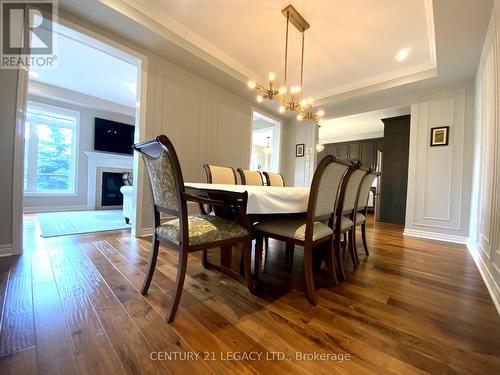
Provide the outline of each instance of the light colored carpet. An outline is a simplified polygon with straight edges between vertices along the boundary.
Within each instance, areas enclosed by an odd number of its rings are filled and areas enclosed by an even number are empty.
[[[97,210],[95,211],[74,211],[62,212],[42,213],[37,215],[42,237],[51,237],[75,234],[123,229],[131,228],[131,225],[125,223],[125,220],[122,215],[122,210]]]

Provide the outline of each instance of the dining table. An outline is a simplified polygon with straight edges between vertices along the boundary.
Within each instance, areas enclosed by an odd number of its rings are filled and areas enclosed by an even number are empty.
[[[246,212],[247,215],[274,215],[303,213],[307,212],[307,208],[309,195],[309,187],[289,187],[267,186],[241,185],[221,184],[199,183],[185,183],[185,187],[187,192],[194,194],[201,191],[207,193],[213,192],[224,193],[248,193],[248,198]]]
[[[289,187],[267,186],[241,185],[221,184],[199,183],[190,183],[188,182],[184,184],[186,193],[194,195],[204,195],[215,199],[230,200],[238,199],[246,194],[247,203],[245,212],[236,214],[245,217],[233,218],[242,222],[246,222],[248,230],[251,232],[253,223],[260,221],[266,218],[277,216],[303,214],[307,212],[310,188],[308,187]],[[223,267],[231,267],[232,261],[232,248],[220,248],[220,265]],[[257,277],[257,270],[255,270],[254,277]]]

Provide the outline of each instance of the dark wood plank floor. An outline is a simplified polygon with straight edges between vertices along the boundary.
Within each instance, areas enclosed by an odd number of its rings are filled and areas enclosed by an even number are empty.
[[[107,374],[230,373],[302,373],[383,374],[444,373],[487,374],[500,373],[500,319],[478,271],[464,246],[413,238],[403,238],[401,227],[369,223],[368,241],[372,251],[369,257],[360,254],[361,264],[354,272],[348,265],[348,280],[334,287],[323,272],[317,276],[318,306],[310,306],[304,296],[301,248],[296,248],[293,271],[288,273],[282,244],[272,241],[263,277],[265,289],[253,296],[240,284],[224,276],[204,269],[198,255],[190,256],[184,292],[176,320],[169,326],[164,320],[175,278],[177,254],[162,246],[150,294],[144,297],[138,292],[146,270],[150,244],[149,239],[134,239],[125,231],[42,239],[36,236],[36,218],[27,218],[26,251],[22,257],[0,258],[0,374]],[[300,358],[301,353],[335,353],[338,359]],[[253,353],[254,358],[230,359],[240,353]],[[183,360],[196,355],[201,356],[196,360]],[[165,359],[168,354],[178,359]]]

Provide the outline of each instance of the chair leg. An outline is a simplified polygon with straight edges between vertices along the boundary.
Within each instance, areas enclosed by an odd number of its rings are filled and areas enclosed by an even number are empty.
[[[187,267],[188,253],[187,249],[182,249],[179,253],[179,258],[177,270],[176,283],[175,289],[172,298],[168,313],[166,319],[167,323],[171,323],[174,319],[177,311],[181,296]]]
[[[369,253],[369,252],[366,239],[366,222],[365,222],[361,224],[361,227],[362,241],[365,252],[365,253],[368,257]]]
[[[202,249],[202,264],[205,269],[207,269],[208,259],[208,249],[204,249],[203,251]]]
[[[316,293],[315,292],[313,273],[312,250],[312,244],[305,244],[304,249],[304,270],[306,289],[306,293],[308,301],[313,305],[317,305]]]
[[[358,267],[357,266],[356,258],[355,253],[354,239],[355,239],[354,233],[355,231],[355,227],[353,227],[349,232],[349,251],[352,263],[354,268]]]
[[[259,273],[261,261],[262,260],[263,242],[263,237],[260,235],[255,235],[255,242],[254,263],[254,273],[255,277],[257,277]]]
[[[356,264],[357,265],[359,265],[360,264],[358,255],[357,244],[357,236],[356,225],[354,225],[352,229],[352,245],[353,247]]]
[[[341,280],[345,280],[346,279],[342,261],[341,246],[340,235],[334,237],[334,254],[337,264],[338,272],[338,276]]]
[[[330,275],[336,286],[338,282],[334,262],[334,250],[333,241],[330,239],[328,242],[326,258],[328,270],[329,270]]]
[[[145,277],[141,290],[141,294],[146,295],[148,292],[149,286],[150,286],[155,269],[158,254],[159,250],[159,242],[156,238],[156,235],[153,235],[152,243],[152,247],[149,262],[149,266],[148,271]]]
[[[243,249],[242,260],[243,258],[244,277],[249,291],[252,293],[254,292],[254,286],[251,271],[251,260],[252,244],[252,240],[250,239],[244,243]]]

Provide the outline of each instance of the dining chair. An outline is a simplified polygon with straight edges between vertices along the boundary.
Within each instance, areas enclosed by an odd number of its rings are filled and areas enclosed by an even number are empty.
[[[282,173],[278,173],[268,172],[264,171],[263,174],[265,178],[267,187],[268,186],[276,186],[283,187],[285,186],[285,182],[284,177]]]
[[[159,250],[159,244],[164,243],[179,253],[175,288],[166,319],[169,324],[174,320],[182,292],[187,267],[188,253],[209,248],[215,248],[244,243],[242,256],[244,260],[244,279],[249,290],[253,289],[251,277],[251,250],[250,225],[241,225],[231,220],[213,215],[187,215],[187,202],[191,201],[219,207],[237,206],[238,209],[246,210],[247,194],[243,194],[240,202],[227,202],[206,197],[192,195],[186,193],[181,169],[177,155],[171,142],[166,135],[160,135],[154,139],[141,143],[135,144],[133,148],[141,154],[148,173],[151,191],[154,225],[151,254],[148,269],[141,291],[143,295],[147,294],[154,272]],[[176,218],[160,224],[160,213],[165,213]],[[234,277],[241,280],[241,276],[235,273]]]
[[[352,165],[347,172],[342,184],[338,198],[338,203],[336,209],[335,220],[335,232],[334,245],[335,251],[340,252],[340,240],[343,234],[347,233],[349,238],[348,245],[349,253],[352,261],[353,267],[357,267],[357,260],[354,248],[354,240],[353,236],[354,230],[354,212],[356,199],[362,179],[370,171],[366,168],[362,167],[359,162]],[[345,273],[342,261],[338,265],[340,269],[340,277],[345,280]]]
[[[361,231],[362,241],[365,253],[368,257],[369,253],[366,238],[366,218],[368,206],[368,201],[371,187],[375,179],[380,176],[380,173],[370,170],[363,178],[361,182],[359,190],[356,198],[354,214],[354,220],[355,226],[361,226]],[[354,250],[357,258],[358,256],[356,245],[356,232],[353,236],[353,240]],[[358,264],[360,259],[357,259]]]
[[[262,186],[264,185],[264,181],[262,177],[262,174],[258,171],[244,170],[240,168],[237,169],[241,179],[242,185],[247,185]]]
[[[334,282],[337,282],[336,272],[333,258],[341,254],[334,254],[332,243],[334,233],[332,228],[333,224],[333,215],[335,211],[335,196],[331,192],[337,192],[344,175],[351,163],[337,159],[331,155],[327,155],[319,164],[314,174],[311,186],[306,216],[302,215],[269,218],[260,222],[254,226],[254,236],[256,240],[256,254],[262,253],[263,240],[265,236],[304,247],[304,270],[307,300],[313,305],[317,305],[313,274],[313,248],[326,243],[327,247],[326,265]]]
[[[235,170],[231,167],[222,166],[209,164],[203,164],[204,169],[206,173],[207,183],[220,184],[224,184],[237,185],[237,178]]]

